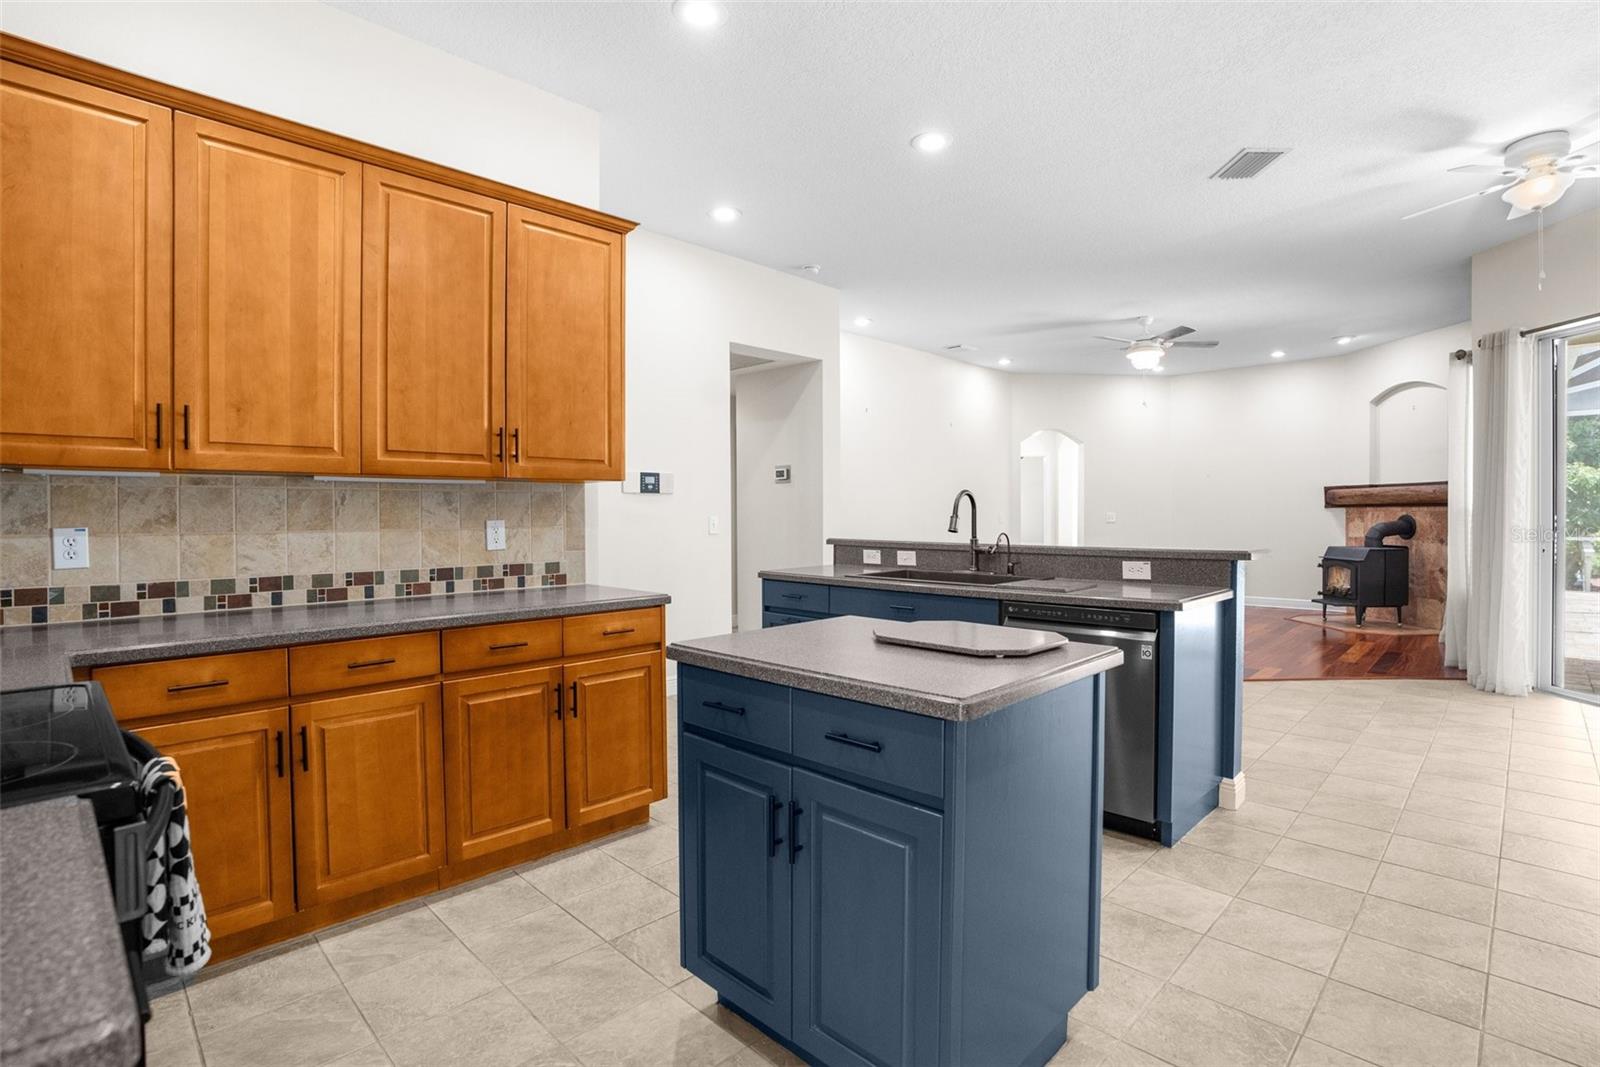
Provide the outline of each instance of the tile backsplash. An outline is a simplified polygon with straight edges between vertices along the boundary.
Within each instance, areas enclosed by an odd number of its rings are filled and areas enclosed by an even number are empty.
[[[0,623],[11,625],[409,596],[583,582],[584,578],[584,486],[511,482],[461,485],[318,481],[303,477],[165,474],[154,477],[37,475],[0,471]],[[88,527],[90,567],[62,570],[52,568],[51,530],[60,527]],[[485,548],[485,521],[504,520],[507,548],[496,552]]]

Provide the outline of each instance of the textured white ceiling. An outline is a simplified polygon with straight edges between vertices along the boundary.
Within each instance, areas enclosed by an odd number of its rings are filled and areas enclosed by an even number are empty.
[[[1264,362],[1275,347],[1301,359],[1335,354],[1333,335],[1356,333],[1361,347],[1467,319],[1469,255],[1533,230],[1534,218],[1504,222],[1506,207],[1492,196],[1402,224],[1400,215],[1485,185],[1485,176],[1444,173],[1529,132],[1568,125],[1600,109],[1600,3],[987,3],[730,3],[727,23],[709,34],[685,27],[659,2],[490,4],[338,2],[347,11],[596,109],[602,115],[602,206],[649,228],[783,270],[820,262],[820,281],[840,288],[843,323],[868,314],[870,334],[933,352],[960,342],[980,349],[960,357],[988,365],[1007,355],[1019,371],[1125,372],[1118,349],[1089,339],[1093,333],[1128,334],[1137,324],[1115,321],[1153,313],[1157,330],[1186,322],[1220,348],[1170,356],[1172,373]],[[1252,181],[1207,180],[1239,147],[1289,148],[1289,153]],[[1600,180],[1571,190],[1549,221],[1600,206]],[[942,157],[923,157],[906,142],[924,128],[948,130],[955,143]],[[737,204],[745,217],[729,228],[706,217],[713,203]]]

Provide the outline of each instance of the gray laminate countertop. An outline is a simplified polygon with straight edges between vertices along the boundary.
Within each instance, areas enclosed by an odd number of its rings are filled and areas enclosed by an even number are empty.
[[[1189,607],[1232,599],[1233,592],[1225,586],[1196,586],[1140,581],[1113,581],[1076,578],[1030,578],[998,585],[974,585],[867,577],[872,573],[895,568],[884,565],[840,564],[835,563],[760,571],[760,578],[872,589],[919,592],[987,599],[1154,611],[1177,611]]]
[[[91,804],[71,796],[0,809],[0,989],[0,1061],[10,1067],[123,1067],[137,1062],[141,1051],[141,1024],[112,901],[110,884]]]
[[[98,666],[385,635],[567,615],[576,615],[661,605],[671,602],[665,594],[595,585],[575,585],[224,612],[168,615],[0,630],[0,690],[68,682],[73,667]]]
[[[1127,548],[1107,546],[1067,546],[1018,544],[1012,548],[1016,554],[1038,554],[1074,556],[1116,557],[1130,559],[1180,559],[1234,561],[1248,561],[1255,555],[1251,550],[1159,548]],[[906,541],[839,537],[826,539],[829,545],[843,545],[873,548],[908,548],[938,550],[964,550],[966,546],[963,542],[941,541]]]
[[[873,631],[882,621],[854,616],[839,617],[673,643],[666,654],[680,663],[952,721],[970,721],[1025,699],[1114,668],[1123,662],[1123,652],[1113,647],[1073,642],[1061,648],[1022,658],[985,658],[877,643]]]

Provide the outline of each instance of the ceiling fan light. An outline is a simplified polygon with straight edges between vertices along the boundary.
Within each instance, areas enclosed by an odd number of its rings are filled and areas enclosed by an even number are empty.
[[[1154,343],[1141,343],[1131,346],[1126,352],[1126,357],[1135,369],[1141,371],[1151,371],[1159,368],[1165,350],[1161,345]]]
[[[1531,176],[1513,185],[1502,194],[1503,201],[1525,212],[1540,210],[1557,203],[1575,180],[1573,174],[1556,171],[1550,171]]]

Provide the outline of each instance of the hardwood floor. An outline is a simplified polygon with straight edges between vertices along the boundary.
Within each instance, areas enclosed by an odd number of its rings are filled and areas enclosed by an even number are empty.
[[[1246,608],[1245,680],[1287,680],[1373,678],[1464,679],[1464,672],[1444,666],[1437,636],[1397,636],[1353,633],[1292,621],[1301,610],[1250,607]]]

